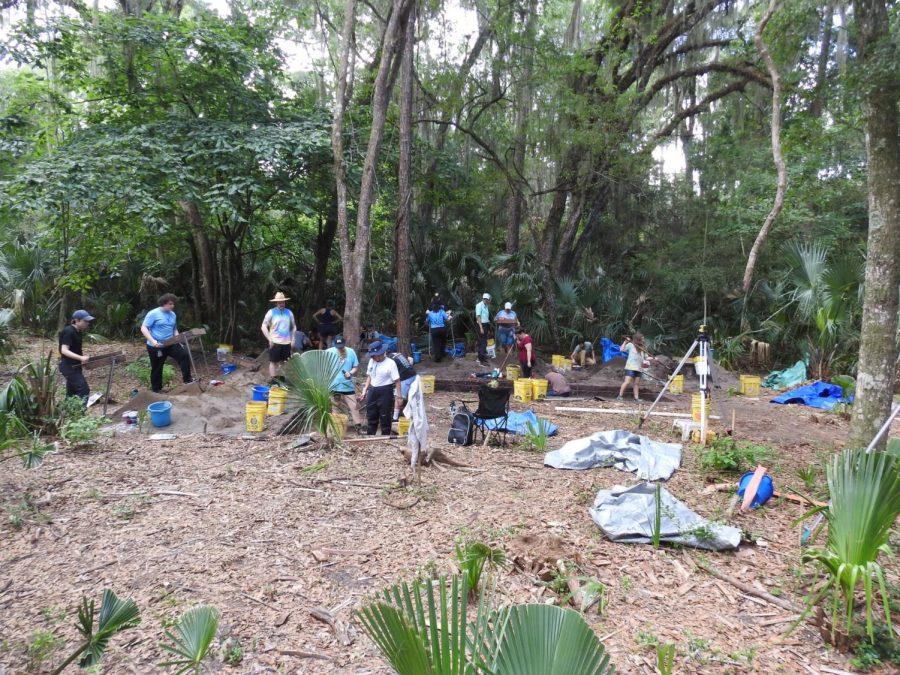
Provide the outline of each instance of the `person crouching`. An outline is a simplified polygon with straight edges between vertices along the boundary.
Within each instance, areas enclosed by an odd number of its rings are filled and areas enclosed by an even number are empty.
[[[370,359],[367,367],[366,380],[360,397],[360,401],[365,401],[367,415],[368,435],[375,435],[380,424],[382,435],[390,435],[394,410],[399,411],[402,400],[400,378],[396,363],[391,359],[386,358],[387,347],[380,341],[375,341],[370,346],[368,352]]]

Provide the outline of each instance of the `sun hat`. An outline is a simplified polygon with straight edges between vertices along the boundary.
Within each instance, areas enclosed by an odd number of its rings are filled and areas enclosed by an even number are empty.
[[[94,317],[90,315],[90,313],[83,309],[81,310],[76,310],[72,316],[72,320],[82,320],[93,321]]]
[[[387,352],[387,347],[380,341],[377,340],[370,344],[368,351],[368,356],[374,356],[383,355]]]
[[[270,301],[271,302],[284,302],[291,299],[292,298],[286,297],[283,292],[278,291],[275,295]]]
[[[504,309],[507,310],[511,310],[512,308],[512,303],[510,302],[506,302],[504,306]]]

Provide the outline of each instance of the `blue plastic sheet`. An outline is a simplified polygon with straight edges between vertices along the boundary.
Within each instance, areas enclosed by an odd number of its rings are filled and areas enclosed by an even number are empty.
[[[380,340],[385,346],[389,352],[395,352],[397,349],[398,341],[397,337],[391,337],[380,333],[376,331],[373,335],[375,340]]]
[[[532,410],[528,410],[522,413],[510,411],[506,427],[508,432],[518,435],[527,435],[529,422],[536,430],[539,424],[543,425],[546,430],[548,436],[552,436],[556,434],[559,427],[548,420],[544,419],[539,420]],[[486,425],[488,429],[497,429],[501,427],[501,419],[497,419],[487,421]]]
[[[605,363],[615,358],[627,358],[627,354],[618,347],[620,346],[608,338],[604,337],[600,339],[601,349],[601,354],[602,362]]]
[[[821,409],[830,410],[838,404],[851,402],[852,398],[844,398],[841,386],[820,381],[797,388],[779,395],[771,400],[772,403],[783,404],[801,404]]]

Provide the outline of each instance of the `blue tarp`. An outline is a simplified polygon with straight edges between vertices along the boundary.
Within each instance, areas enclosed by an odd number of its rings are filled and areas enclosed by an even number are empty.
[[[800,384],[806,380],[806,365],[804,361],[800,360],[789,368],[779,371],[773,371],[763,380],[762,385],[764,387],[777,390],[789,389]]]
[[[831,410],[836,404],[852,402],[852,398],[843,398],[843,391],[841,386],[820,381],[816,381],[811,384],[800,387],[784,393],[772,399],[771,403],[786,404],[800,404],[822,409]]]
[[[373,334],[374,340],[380,340],[387,348],[388,352],[395,352],[397,349],[398,341],[397,337],[391,337],[380,333],[376,331]]]
[[[532,409],[521,413],[510,411],[508,416],[507,431],[517,435],[526,435],[528,431],[529,422],[536,429],[539,421]],[[546,428],[548,437],[556,434],[558,430],[558,426],[543,418],[540,422]],[[497,429],[500,425],[500,419],[495,420],[489,420],[486,425],[490,429]]]
[[[605,363],[615,358],[627,358],[627,354],[619,348],[618,344],[614,343],[611,339],[604,337],[600,339],[602,363]]]

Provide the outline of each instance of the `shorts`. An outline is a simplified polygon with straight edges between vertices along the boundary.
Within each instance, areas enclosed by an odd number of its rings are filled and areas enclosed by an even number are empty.
[[[401,381],[401,396],[404,400],[408,398],[408,393],[411,386],[414,380],[419,376],[415,375],[411,377]]]
[[[515,341],[515,328],[509,328],[499,327],[497,333],[499,341],[502,346],[511,346]]]
[[[636,379],[640,379],[641,377],[641,371],[625,369],[625,374],[627,377],[631,377]]]
[[[338,328],[337,324],[331,323],[327,324],[319,324],[319,334],[323,337],[333,336],[338,334]]]
[[[291,355],[291,344],[273,344],[273,346],[269,348],[269,361],[272,363],[278,363],[283,362],[289,359]]]

